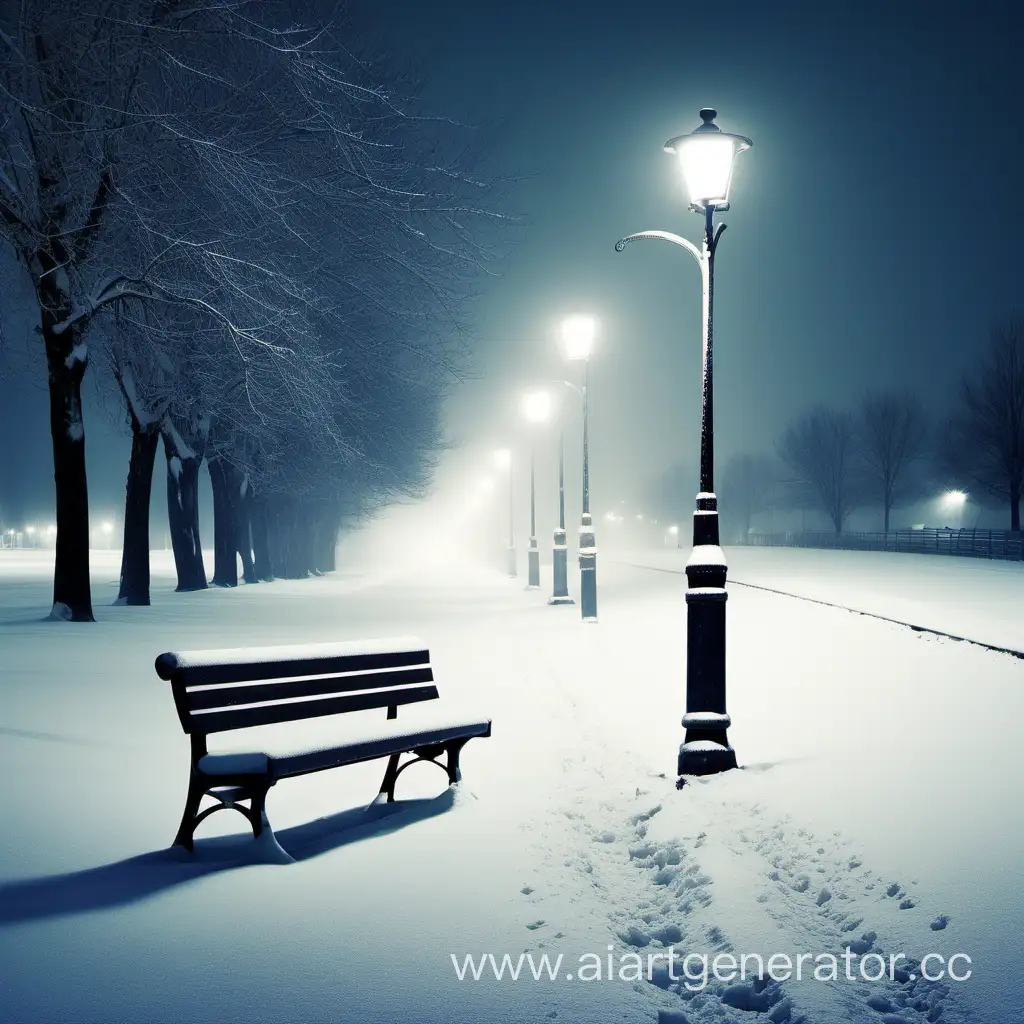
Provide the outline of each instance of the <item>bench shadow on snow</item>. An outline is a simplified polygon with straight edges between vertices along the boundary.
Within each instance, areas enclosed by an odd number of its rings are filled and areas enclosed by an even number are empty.
[[[450,810],[455,801],[454,789],[450,788],[435,798],[406,800],[351,809],[277,832],[253,840],[251,832],[197,840],[194,854],[177,847],[154,851],[91,869],[0,884],[0,927],[129,905],[213,874],[259,864],[302,862],[343,846],[379,837]]]

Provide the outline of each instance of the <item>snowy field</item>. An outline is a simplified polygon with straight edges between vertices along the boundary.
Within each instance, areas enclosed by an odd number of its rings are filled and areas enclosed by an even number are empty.
[[[600,624],[584,627],[577,607],[547,607],[545,596],[486,568],[440,563],[399,572],[366,566],[320,579],[175,595],[166,555],[157,553],[153,608],[115,608],[117,553],[95,552],[96,625],[43,623],[50,601],[45,554],[0,551],[0,764],[5,842],[0,849],[0,955],[4,1022],[338,1022],[342,1024],[476,1024],[555,1021],[684,1024],[1015,1021],[1024,1017],[1024,991],[1016,958],[1024,923],[1019,887],[1024,850],[1017,729],[1024,706],[1024,661],[840,610],[737,585],[729,599],[729,732],[745,770],[674,789],[675,753],[681,738],[685,640],[684,577],[606,560],[599,563]],[[384,772],[381,762],[281,782],[267,799],[270,818],[290,862],[242,834],[242,820],[228,812],[203,825],[194,858],[167,848],[181,815],[189,748],[152,659],[163,650],[413,634],[429,642],[443,701],[483,708],[494,718],[494,735],[466,746],[463,785],[445,793],[438,771],[424,764],[403,774],[394,811],[364,811]],[[961,559],[776,549],[729,551],[732,577],[989,641],[1023,648],[1024,566]],[[911,964],[895,981],[816,981],[676,983],[657,971],[654,980],[567,980],[584,953],[626,964],[631,953],[840,954],[850,944],[860,953],[906,954]],[[563,955],[558,980],[457,980],[451,955]],[[914,961],[929,953],[970,955],[973,976],[963,983],[922,981]],[[648,564],[680,569],[685,552],[646,552]]]
[[[1019,612],[1024,603],[1024,566],[1021,562],[936,555],[828,550],[739,547],[729,549],[730,579],[843,606],[1006,649],[1024,651],[1024,619]],[[649,549],[612,556],[624,562],[682,571],[689,551],[677,549]]]

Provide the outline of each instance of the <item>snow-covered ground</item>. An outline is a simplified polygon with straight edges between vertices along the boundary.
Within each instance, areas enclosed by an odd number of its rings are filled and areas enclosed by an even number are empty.
[[[96,552],[96,625],[50,623],[46,556],[0,551],[0,806],[6,840],[0,854],[0,955],[4,1021],[445,1022],[809,1022],[1012,1021],[1024,1015],[1024,992],[1015,958],[1024,921],[1018,890],[1024,845],[1016,732],[1024,705],[1024,663],[1015,658],[762,590],[733,587],[728,605],[730,735],[746,770],[673,788],[683,697],[685,618],[682,576],[601,561],[599,624],[582,625],[577,606],[558,607],[491,570],[457,564],[343,570],[329,578],[175,595],[165,555],[157,555],[153,608],[115,608],[116,553]],[[494,737],[471,742],[464,753],[465,782],[453,796],[429,765],[404,773],[392,813],[364,812],[384,769],[379,762],[285,781],[271,791],[267,807],[289,864],[241,833],[242,820],[226,812],[203,826],[195,858],[167,849],[184,801],[188,746],[152,660],[162,650],[409,635],[428,640],[443,701],[485,708],[494,718]],[[1014,626],[1008,607],[1024,583],[1024,567],[873,553],[729,550],[733,578],[885,614],[994,643]],[[894,982],[786,980],[764,986],[714,981],[698,992],[667,980],[567,980],[582,954],[613,955],[617,973],[634,953],[839,954],[851,943],[860,952],[969,954],[974,976],[964,983],[924,983],[913,964]],[[458,980],[450,956],[520,953],[563,955],[558,980]],[[685,553],[664,552],[648,562],[680,569]],[[1000,590],[999,613],[980,606],[989,585]],[[923,602],[930,615],[895,612],[899,601]]]
[[[834,550],[739,547],[729,549],[729,579],[848,607],[1002,648],[1024,651],[1024,620],[1018,612],[1024,601],[1024,566],[1021,562],[956,556]],[[689,553],[685,549],[666,548],[631,551],[612,556],[624,562],[682,571]]]

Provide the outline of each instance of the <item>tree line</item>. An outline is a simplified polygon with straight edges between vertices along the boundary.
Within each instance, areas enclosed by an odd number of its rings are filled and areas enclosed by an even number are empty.
[[[954,405],[944,417],[930,417],[919,395],[907,388],[882,389],[866,394],[854,408],[838,408],[819,403],[800,411],[786,426],[770,452],[741,452],[726,462],[718,488],[726,514],[731,516],[737,534],[746,538],[754,516],[772,509],[814,509],[824,514],[838,536],[855,510],[877,508],[884,532],[889,532],[892,512],[945,489],[967,490],[981,503],[1005,509],[1009,530],[1020,531],[1020,505],[1024,483],[1024,319],[1012,318],[992,325],[988,344],[975,366],[962,376]]]
[[[206,466],[214,497],[214,585],[250,582],[329,571],[340,523],[421,487],[440,443],[439,402],[464,360],[466,304],[496,255],[497,191],[465,126],[421,111],[415,84],[383,58],[365,56],[330,4],[232,0],[24,0],[0,10],[0,240],[21,266],[33,296],[48,382],[57,526],[52,616],[91,621],[88,500],[81,384],[89,367],[120,397],[131,439],[119,602],[149,604],[149,525],[152,482],[160,447],[166,464],[168,522],[180,591],[207,587],[199,534],[199,473]]]

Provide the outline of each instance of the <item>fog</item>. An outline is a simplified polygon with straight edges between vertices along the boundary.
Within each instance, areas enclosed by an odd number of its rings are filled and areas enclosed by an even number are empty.
[[[539,544],[548,545],[556,514],[557,426],[529,433],[518,414],[522,391],[573,375],[559,353],[557,327],[564,315],[585,309],[601,321],[590,367],[591,490],[599,546],[612,542],[608,513],[685,522],[696,485],[700,365],[698,273],[684,253],[646,242],[615,253],[614,241],[632,231],[661,227],[699,241],[700,219],[687,212],[674,162],[660,149],[665,139],[696,128],[700,106],[715,105],[723,129],[751,136],[755,147],[738,159],[716,279],[716,442],[719,468],[736,452],[771,451],[789,419],[813,402],[850,406],[872,387],[911,387],[938,418],[953,404],[959,379],[985,343],[991,321],[1013,313],[1019,301],[1018,239],[1024,226],[1015,182],[1019,175],[1020,14],[1004,3],[922,9],[911,4],[732,4],[705,30],[692,11],[662,3],[565,5],[395,1],[376,31],[375,43],[416,68],[436,113],[478,127],[489,160],[508,180],[505,210],[517,218],[513,248],[473,302],[467,339],[471,355],[444,405],[446,451],[432,487],[434,504],[418,522],[408,506],[385,514],[384,521],[406,524],[411,544],[432,545],[441,523],[453,536],[468,535],[467,508],[479,478],[494,477],[494,491],[475,504],[496,546],[507,532],[507,485],[490,461],[496,447],[515,451],[515,536],[521,550],[528,534],[528,458],[535,447]],[[52,520],[52,473],[43,367],[32,356],[32,305],[9,253],[3,255],[4,378],[0,382],[0,518],[11,525]],[[116,404],[91,390],[86,406],[90,504],[96,520],[119,516],[130,441]],[[555,384],[565,430],[567,524],[572,542],[580,511],[580,409],[574,392]],[[162,487],[154,492],[154,545],[160,546]],[[1003,526],[1003,512],[978,509],[973,521]],[[664,499],[669,473],[688,504]],[[904,524],[926,514],[916,509],[899,513]],[[878,513],[868,510],[859,521],[874,528]]]

